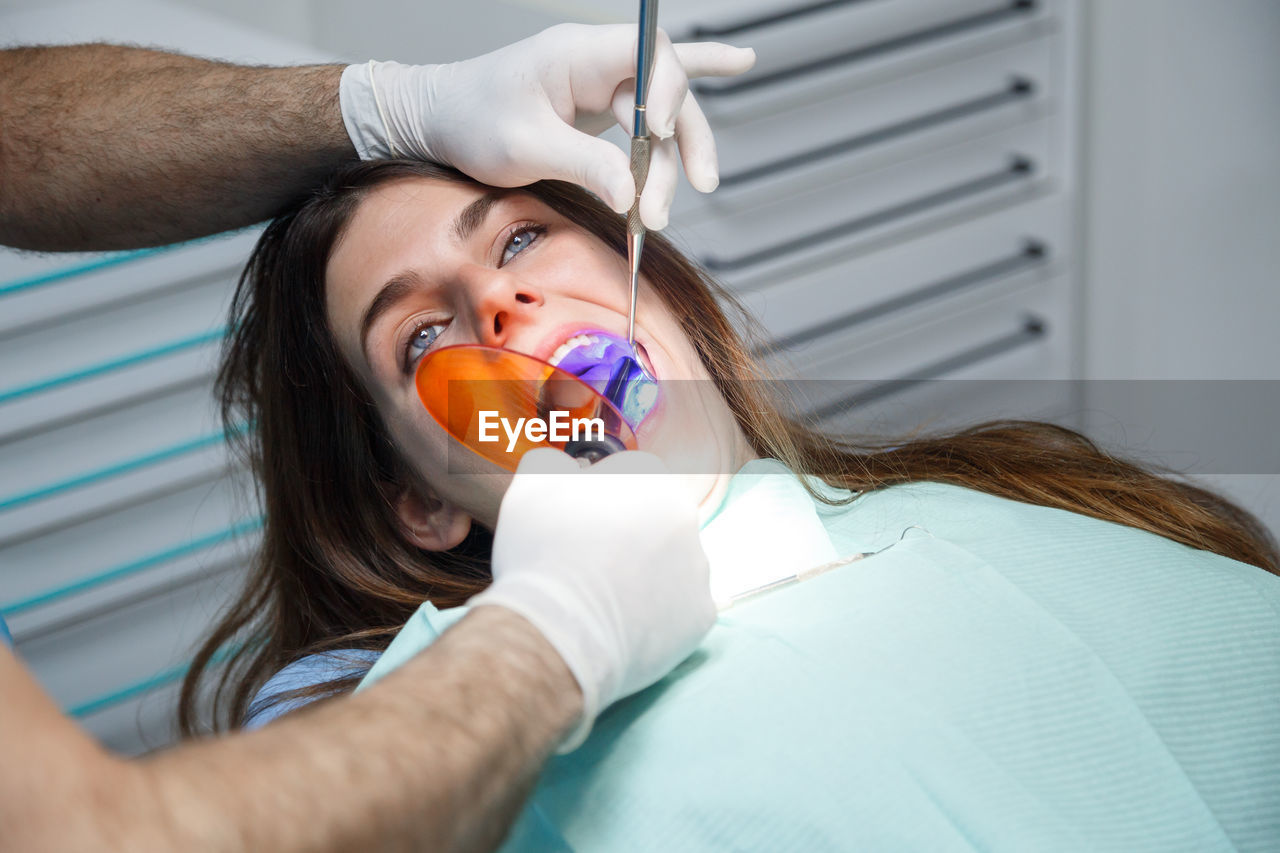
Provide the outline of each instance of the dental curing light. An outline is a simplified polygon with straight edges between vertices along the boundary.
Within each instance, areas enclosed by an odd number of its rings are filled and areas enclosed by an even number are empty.
[[[418,396],[428,412],[453,439],[481,457],[505,469],[515,471],[523,454],[537,447],[553,447],[591,463],[621,450],[638,449],[634,431],[657,403],[657,383],[626,353],[633,352],[621,338],[603,333],[585,333],[566,342],[555,365],[516,351],[480,345],[458,345],[432,350],[421,360],[415,375]]]

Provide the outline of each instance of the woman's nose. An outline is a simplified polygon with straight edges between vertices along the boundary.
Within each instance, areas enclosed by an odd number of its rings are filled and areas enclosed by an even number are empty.
[[[502,269],[473,266],[464,272],[474,297],[477,315],[479,343],[500,347],[505,346],[509,337],[522,323],[533,320],[535,310],[545,302],[539,288]]]

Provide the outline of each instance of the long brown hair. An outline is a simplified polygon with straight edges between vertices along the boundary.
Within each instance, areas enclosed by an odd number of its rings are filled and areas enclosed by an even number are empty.
[[[442,608],[460,604],[489,584],[490,533],[476,525],[461,546],[445,553],[422,552],[402,540],[390,497],[405,479],[403,465],[371,401],[342,359],[326,325],[324,285],[327,261],[352,214],[370,190],[393,180],[425,178],[474,184],[456,172],[424,162],[386,161],[354,164],[267,227],[253,252],[232,303],[232,327],[217,384],[224,420],[253,428],[233,431],[254,472],[265,517],[261,546],[240,595],[199,650],[182,690],[178,721],[186,734],[197,730],[202,684],[212,678],[215,726],[242,724],[253,696],[270,675],[300,656],[338,649],[382,650],[424,599]],[[755,451],[857,494],[911,481],[945,482],[1028,503],[1054,507],[1150,531],[1178,542],[1280,573],[1280,555],[1268,531],[1253,516],[1221,497],[1155,470],[1114,457],[1077,432],[1057,425],[1028,421],[992,421],[951,434],[872,442],[829,437],[803,421],[772,389],[751,353],[753,324],[729,293],[655,233],[646,242],[644,273],[681,324]],[[543,182],[522,189],[624,255],[626,222],[587,193],[566,183]],[[359,679],[346,678],[312,688],[315,695],[343,692]],[[211,676],[214,662],[230,658],[220,677]]]

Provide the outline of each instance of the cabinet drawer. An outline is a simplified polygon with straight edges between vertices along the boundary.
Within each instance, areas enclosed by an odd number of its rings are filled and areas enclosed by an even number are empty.
[[[187,243],[139,251],[102,254],[31,254],[0,248],[0,340],[26,327],[44,325],[62,318],[133,303],[148,296],[197,287],[209,277],[236,280],[261,229],[255,228]]]
[[[918,322],[843,330],[786,351],[774,352],[770,361],[784,374],[799,378],[879,383],[908,377],[935,378],[971,371],[971,366],[985,364],[1002,352],[1023,349],[1045,353],[1044,367],[1055,367],[1054,372],[1035,371],[1034,376],[1068,376],[1069,364],[1063,361],[1069,354],[1072,318],[1070,292],[1064,276],[1026,288],[1021,288],[947,315],[920,318]],[[979,376],[1018,379],[1020,375],[983,369]]]
[[[697,261],[733,288],[750,289],[792,273],[802,265],[822,263],[898,239],[904,239],[951,220],[1030,199],[1050,185],[1056,172],[1048,125],[1042,121],[1004,131],[876,171],[839,180],[819,188],[701,216],[675,232]]]
[[[1053,108],[1053,86],[1051,39],[1040,39],[864,90],[844,90],[834,97],[752,117],[738,123],[719,121],[716,128],[721,180],[718,192],[709,198],[682,184],[673,209],[676,216],[687,217],[700,206],[711,205],[724,209],[750,202],[751,198],[797,192],[858,171],[864,171],[1037,118]]]
[[[92,471],[111,469],[135,459],[221,430],[206,388],[200,387],[165,396],[125,410],[86,420],[7,444],[0,459],[0,509],[16,502],[19,495],[39,492],[53,484]]]
[[[119,358],[88,365],[81,370],[56,375],[31,386],[17,388],[0,397],[0,448],[8,442],[70,423],[136,405],[155,397],[195,387],[210,387],[217,368],[223,335],[222,329],[210,329],[166,344],[133,352]]]
[[[6,443],[0,451],[0,545],[134,504],[221,476],[230,465],[225,433],[213,412],[206,388],[197,387],[149,400],[145,403]]]
[[[95,615],[86,615],[60,631],[28,640],[18,639],[18,651],[23,660],[61,707],[87,724],[89,730],[113,745],[129,746],[130,730],[137,731],[137,720],[126,715],[114,715],[109,726],[98,725],[95,718],[114,707],[176,682],[193,654],[195,644],[206,635],[219,610],[227,604],[233,591],[221,572],[206,571],[199,581],[133,600],[128,606]],[[152,734],[151,746],[163,745],[169,732],[163,729]],[[159,715],[172,721],[172,704]]]
[[[219,341],[225,322],[227,301],[234,286],[234,277],[219,274],[191,282],[183,288],[122,305],[84,312],[72,308],[72,313],[0,338],[0,407],[34,394],[109,374],[114,371]]]
[[[737,4],[722,12],[706,9],[695,23],[684,25],[677,18],[669,28],[679,38],[722,40],[755,48],[758,59],[754,70],[738,78],[695,81],[694,90],[707,113],[719,119],[744,112],[767,110],[774,104],[815,97],[833,91],[854,88],[877,80],[1004,45],[1052,30],[1057,3],[1020,0],[848,0],[783,7],[774,6],[749,12]]]
[[[258,521],[245,498],[244,484],[229,476],[221,480],[179,490],[164,497],[117,509],[109,514],[60,527],[0,548],[0,561],[8,570],[0,576],[0,612],[20,639],[48,633],[89,613],[97,612],[181,579],[200,566],[225,562],[226,557],[256,540]]]
[[[918,435],[954,431],[989,421],[1005,419],[1048,421],[1073,429],[1080,429],[1081,406],[1078,383],[1055,377],[1037,379],[990,379],[968,378],[929,379],[883,388],[882,393],[864,396],[824,413],[817,425],[830,435],[902,440]],[[992,365],[1001,364],[1025,376],[1036,367],[1037,353],[1032,349],[1008,352],[993,359]]]
[[[789,353],[774,360],[780,374],[798,379],[794,384],[800,409],[825,425],[867,431],[874,421],[889,436],[937,423],[955,425],[1000,417],[1028,417],[1067,412],[1076,395],[1075,383],[1069,381],[1073,334],[1067,282],[1059,279],[1034,290],[1015,292],[948,317],[925,322],[891,335],[860,340],[855,336],[839,336],[801,352]]]
[[[945,315],[1014,288],[1046,281],[1062,272],[1069,243],[1067,198],[1061,194],[1054,194],[867,254],[855,254],[831,264],[805,269],[769,285],[739,293],[740,300],[759,321],[770,345],[782,350],[794,349],[820,338],[897,323],[916,323],[933,316]]]

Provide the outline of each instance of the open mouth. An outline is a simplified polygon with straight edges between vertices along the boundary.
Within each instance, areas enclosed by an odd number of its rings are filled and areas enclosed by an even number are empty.
[[[637,342],[633,351],[624,338],[606,332],[590,331],[576,334],[568,339],[557,348],[548,359],[549,363],[590,383],[598,380],[607,382],[615,365],[621,358],[629,356],[636,359],[650,376],[654,376],[653,368],[642,344]]]
[[[649,358],[642,345],[637,342],[634,349],[627,342],[625,338],[601,331],[589,331],[574,335],[559,346],[547,360],[550,364],[581,379],[612,402],[634,430],[656,405],[658,396],[658,387]],[[620,361],[627,357],[640,364],[640,369],[631,368],[624,376],[615,379],[614,375]],[[610,389],[611,378],[614,382]]]

